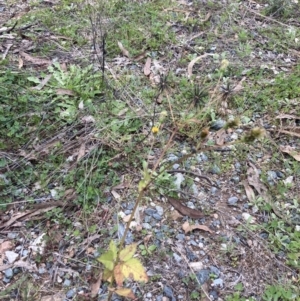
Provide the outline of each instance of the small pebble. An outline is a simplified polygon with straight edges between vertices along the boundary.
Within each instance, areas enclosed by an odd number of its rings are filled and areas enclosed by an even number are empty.
[[[159,221],[162,220],[162,216],[156,213],[155,214],[154,213],[152,217],[157,220]]]
[[[173,252],[173,257],[177,263],[180,263],[182,259],[178,254],[174,253]]]
[[[155,206],[155,208],[158,214],[162,216],[164,212],[164,209],[160,206]]]
[[[241,168],[241,164],[238,162],[236,162],[235,165],[235,169],[239,171]]]
[[[11,232],[7,234],[7,238],[11,239],[15,239],[18,235],[19,234],[15,232]]]
[[[150,223],[150,222],[152,218],[151,216],[146,215],[144,218],[144,222],[146,223]]]
[[[192,208],[190,209],[195,209],[195,206],[193,202],[189,201],[188,203],[187,201],[187,207]]]
[[[211,124],[211,129],[214,130],[219,130],[225,126],[226,122],[224,120],[220,119],[215,121]]]
[[[176,164],[173,165],[173,169],[176,170],[180,167],[180,165],[176,163]]]
[[[232,206],[236,206],[238,201],[238,198],[236,197],[230,197],[227,201],[228,205]]]
[[[200,272],[196,272],[196,276],[201,285],[202,285],[209,280],[210,270],[205,269],[203,270],[198,271]]]
[[[69,279],[65,279],[63,283],[63,286],[67,287],[71,285],[71,280]]]
[[[167,286],[164,286],[163,291],[164,294],[169,298],[171,298],[171,301],[176,301],[176,299],[171,288]]]
[[[218,189],[217,188],[213,186],[212,188],[211,186],[211,194],[215,195],[214,194],[216,193]]]
[[[66,297],[69,299],[71,299],[75,296],[76,292],[76,290],[74,289],[69,290],[66,294]]]
[[[214,266],[211,266],[210,269],[212,273],[218,277],[219,277],[220,274],[220,270]]]
[[[182,241],[186,240],[185,239],[185,235],[180,233],[176,235],[176,239]]]
[[[210,298],[214,300],[218,300],[218,293],[215,291],[210,291],[209,294]]]
[[[143,228],[148,230],[152,229],[151,225],[148,223],[143,223],[142,226]]]
[[[10,283],[11,279],[12,278],[8,278],[4,277],[2,280],[2,282],[6,284]]]
[[[223,288],[223,280],[219,278],[214,280],[213,281],[212,286],[217,287]]]
[[[216,174],[220,174],[221,173],[221,169],[216,165],[214,165],[211,169],[211,173]]]
[[[6,278],[10,279],[11,278],[13,277],[13,270],[14,269],[10,268],[6,270],[5,270],[4,274]]]
[[[151,208],[147,208],[147,210],[146,208],[144,212],[146,212],[144,213],[150,216],[154,216],[152,215],[155,214],[157,211],[156,210]]]
[[[177,156],[173,154],[169,154],[168,158],[166,159],[169,161],[173,161],[171,162],[176,161],[178,160],[178,157]]]

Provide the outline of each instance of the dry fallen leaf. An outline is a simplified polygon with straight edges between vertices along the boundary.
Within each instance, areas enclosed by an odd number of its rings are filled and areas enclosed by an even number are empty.
[[[56,94],[59,95],[66,95],[73,96],[76,94],[72,91],[67,89],[65,89],[60,88],[56,90]]]
[[[201,211],[194,209],[192,209],[188,207],[183,205],[180,201],[176,199],[169,197],[167,198],[170,204],[180,213],[185,216],[188,216],[194,218],[200,218],[204,216],[204,215]]]
[[[218,131],[215,136],[216,142],[216,144],[220,146],[224,145],[224,142],[226,137],[226,133],[225,129],[222,129]]]
[[[202,230],[205,231],[212,233],[214,232],[210,230],[207,226],[203,225],[190,225],[188,221],[187,221],[182,225],[182,229],[186,232],[184,233],[187,233],[196,229]]]
[[[144,66],[144,73],[146,76],[150,75],[151,71],[151,59],[152,58],[148,57]]]
[[[202,55],[198,57],[197,57],[191,61],[188,65],[188,77],[191,77],[192,76],[193,68],[194,64],[199,61],[199,60],[204,58],[208,56],[212,56],[214,55],[210,53],[206,53]]]
[[[114,197],[116,200],[120,199],[121,196],[114,190],[111,191],[111,192]]]
[[[65,300],[65,295],[62,294],[62,293],[58,293],[54,295],[50,295],[44,296],[39,300],[42,301],[61,301]]]
[[[180,214],[177,210],[173,210],[171,213],[171,219],[175,221],[178,220],[182,219],[184,216]]]
[[[84,158],[86,147],[85,143],[82,143],[79,149],[77,159],[77,161],[78,163],[83,156]]]
[[[8,241],[3,241],[0,245],[0,255],[4,254],[4,252],[9,250],[13,248],[14,245],[13,245],[12,241],[10,241],[6,240]]]
[[[128,57],[129,59],[130,56],[129,51],[123,46],[121,42],[118,41],[117,43],[119,48],[124,56]]]
[[[24,62],[22,58],[21,57],[20,55],[18,59],[19,64],[18,65],[18,69],[22,69],[23,65],[24,65]]]
[[[285,114],[280,114],[274,119],[299,119],[299,117],[295,115]]]
[[[32,63],[36,65],[45,65],[49,66],[51,63],[51,61],[46,59],[35,57],[32,56],[24,52],[20,52],[20,55],[27,61]]]
[[[91,298],[95,298],[98,294],[102,281],[102,274],[101,272],[96,281],[97,282],[92,283],[91,286]]]
[[[295,150],[296,149],[290,146],[280,146],[280,150],[283,152],[288,154],[293,157],[296,161],[300,161],[300,153]]]
[[[243,181],[243,185],[245,189],[246,194],[249,201],[251,202],[255,201],[255,194],[253,190],[250,186],[246,181]]]

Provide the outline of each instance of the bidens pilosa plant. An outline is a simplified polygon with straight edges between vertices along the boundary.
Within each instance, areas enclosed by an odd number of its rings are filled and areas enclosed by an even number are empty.
[[[111,284],[110,291],[117,294],[131,299],[136,299],[131,289],[123,287],[124,280],[130,278],[135,281],[142,282],[148,282],[148,277],[142,264],[138,259],[134,257],[137,247],[136,243],[127,246],[123,249],[119,249],[113,240],[109,243],[109,250],[97,259],[104,265],[105,269],[103,274],[103,278]],[[113,288],[114,282],[118,287]]]

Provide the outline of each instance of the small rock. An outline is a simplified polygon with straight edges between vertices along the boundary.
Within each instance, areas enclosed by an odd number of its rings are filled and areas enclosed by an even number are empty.
[[[129,210],[133,210],[134,206],[134,203],[130,202],[129,204],[128,202],[127,209]]]
[[[76,292],[76,290],[74,289],[69,290],[66,294],[66,297],[69,299],[71,299],[75,296]]]
[[[186,240],[185,239],[185,235],[180,233],[176,235],[176,239],[182,241]]]
[[[284,174],[280,171],[276,171],[276,173],[277,177],[282,179],[283,177],[284,179]]]
[[[255,217],[254,217],[247,213],[242,213],[242,215],[243,219],[247,222],[250,222],[251,224],[255,223],[256,220]]]
[[[219,130],[225,126],[226,123],[227,122],[221,119],[220,119],[218,120],[217,120],[213,122],[212,123],[210,128],[213,130]]]
[[[237,133],[233,133],[231,136],[232,141],[233,140],[237,140],[238,138],[238,134]]]
[[[46,269],[42,267],[43,268],[39,268],[38,271],[39,274],[43,274],[47,272],[47,270]]]
[[[219,277],[220,273],[220,270],[214,266],[212,266],[210,267],[211,273],[214,273],[212,274],[216,275],[216,277]]]
[[[223,288],[223,280],[219,278],[214,280],[213,281],[212,286],[217,287]]]
[[[241,164],[238,162],[236,162],[235,165],[235,169],[239,171],[241,168]]]
[[[125,228],[123,224],[119,223],[118,226],[118,235],[119,237],[123,237],[125,230]],[[128,231],[125,239],[126,244],[129,244],[133,242],[133,236],[132,232]]]
[[[178,254],[174,253],[173,252],[173,256],[176,262],[179,263],[180,263],[182,259]]]
[[[151,294],[150,292],[146,294],[147,299],[148,298],[151,298],[152,296],[152,292]]]
[[[196,272],[196,276],[201,285],[202,285],[209,280],[210,270],[206,269],[202,270],[198,271],[200,272]]]
[[[6,258],[7,258],[9,263],[14,263],[19,256],[19,254],[12,251],[7,251],[5,252]]]
[[[182,182],[185,180],[185,179],[182,173],[177,173],[175,174],[176,180],[175,179],[174,184],[179,191],[181,187]]]
[[[186,248],[186,254],[187,258],[189,261],[193,261],[197,259],[197,256],[188,248]]]
[[[70,286],[71,284],[71,280],[69,279],[65,279],[63,283],[63,286],[66,287]]]
[[[11,278],[4,277],[2,280],[2,282],[6,284],[10,283],[11,279]]]
[[[160,206],[156,205],[158,206],[155,206],[155,208],[158,214],[162,216],[164,212],[164,209]]]
[[[208,157],[203,153],[199,153],[198,155],[197,153],[196,159],[198,163],[201,163],[203,161],[208,161]]]
[[[7,238],[11,239],[15,239],[18,235],[18,233],[14,232],[10,232],[7,234]]]
[[[5,277],[9,279],[13,277],[13,269],[11,268],[7,269],[6,269],[4,273]]]
[[[146,223],[150,223],[150,222],[152,218],[151,216],[146,215],[144,218],[144,222]]]
[[[238,176],[233,176],[232,179],[233,182],[237,184],[238,183],[240,182],[240,177]]]
[[[144,213],[150,216],[154,216],[152,215],[158,212],[156,210],[151,208],[147,208],[147,210],[146,208],[144,212],[146,212]]]
[[[221,169],[216,165],[214,165],[211,169],[211,173],[216,174],[220,174],[221,173]]]
[[[162,220],[162,216],[156,213],[155,214],[154,213],[152,217],[157,220],[159,221]]]
[[[176,301],[176,299],[171,288],[167,286],[164,286],[163,291],[163,293],[167,296],[165,297],[171,298],[171,301]]]
[[[217,188],[213,186],[212,188],[211,186],[211,194],[214,195],[217,191],[218,189]]]
[[[173,154],[169,154],[168,158],[166,159],[169,161],[173,161],[171,162],[176,161],[178,160],[178,157],[177,156]]]
[[[238,198],[236,197],[231,197],[227,200],[228,204],[228,205],[232,206],[236,206],[238,201]]]
[[[267,174],[267,179],[270,183],[271,182],[277,179],[277,175],[275,171],[268,171]]]
[[[210,290],[209,295],[212,300],[218,300],[218,293],[215,291],[211,291]]]
[[[187,201],[187,207],[192,208],[190,209],[195,209],[196,208],[193,202],[189,201],[188,203]]]
[[[148,223],[143,223],[142,226],[143,228],[148,230],[152,229],[152,226]]]
[[[180,165],[176,163],[176,164],[173,165],[173,169],[176,170],[180,167]]]

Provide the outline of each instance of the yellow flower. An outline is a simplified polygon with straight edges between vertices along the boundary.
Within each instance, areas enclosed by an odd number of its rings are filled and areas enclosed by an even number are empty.
[[[157,134],[159,132],[159,128],[157,126],[153,126],[151,131],[152,131],[153,134]]]

